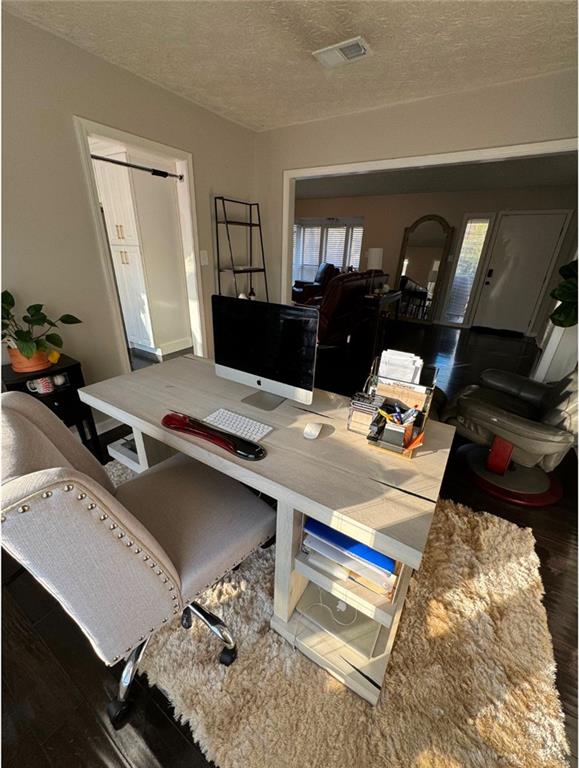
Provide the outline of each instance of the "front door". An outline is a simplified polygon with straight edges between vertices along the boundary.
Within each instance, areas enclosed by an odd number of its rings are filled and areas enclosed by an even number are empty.
[[[569,213],[563,211],[503,212],[499,218],[484,279],[472,325],[482,327],[528,333],[542,292],[543,285],[549,276],[563,236]]]

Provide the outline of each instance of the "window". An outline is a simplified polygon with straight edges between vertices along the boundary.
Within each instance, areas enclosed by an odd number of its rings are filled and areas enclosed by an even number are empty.
[[[482,255],[492,219],[486,218],[470,218],[466,220],[463,238],[445,310],[445,322],[456,324],[463,324],[480,260]]]
[[[327,262],[344,271],[350,267],[357,270],[359,266],[363,235],[363,219],[325,219],[321,220],[301,219],[294,224],[293,233],[293,280],[314,281],[320,263]]]

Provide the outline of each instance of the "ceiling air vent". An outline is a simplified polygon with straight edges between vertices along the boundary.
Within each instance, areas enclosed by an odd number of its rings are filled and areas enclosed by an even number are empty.
[[[353,62],[370,54],[370,50],[368,45],[363,38],[359,36],[325,48],[314,51],[312,55],[325,67],[332,68]]]

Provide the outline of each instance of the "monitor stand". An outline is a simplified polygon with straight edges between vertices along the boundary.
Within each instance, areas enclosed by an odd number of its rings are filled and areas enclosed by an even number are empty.
[[[265,411],[271,411],[278,407],[282,403],[287,399],[284,397],[259,390],[258,390],[242,399],[242,402]]]

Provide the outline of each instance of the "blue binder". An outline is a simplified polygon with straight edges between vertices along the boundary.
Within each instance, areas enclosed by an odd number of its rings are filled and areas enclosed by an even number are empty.
[[[393,559],[316,520],[307,518],[303,529],[308,533],[324,540],[348,553],[352,556],[360,559],[390,573],[395,573],[396,562]]]

